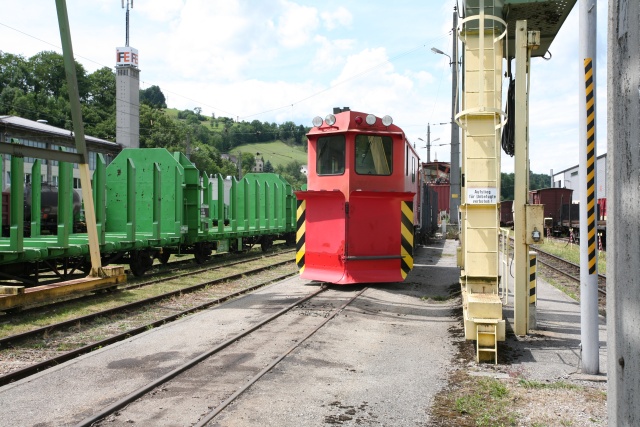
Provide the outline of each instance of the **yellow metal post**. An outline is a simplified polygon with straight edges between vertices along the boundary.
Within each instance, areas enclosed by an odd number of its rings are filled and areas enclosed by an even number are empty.
[[[528,108],[530,65],[531,50],[538,47],[540,40],[540,32],[528,31],[527,20],[520,20],[516,22],[515,47],[516,70],[515,83],[515,116],[508,119],[515,119],[515,165],[514,198],[513,206],[514,212],[514,254],[515,268],[514,305],[514,331],[516,335],[526,335],[530,327],[529,322],[529,244],[536,242],[541,242],[544,228],[543,221],[543,211],[540,205],[528,205],[529,176],[529,161]]]

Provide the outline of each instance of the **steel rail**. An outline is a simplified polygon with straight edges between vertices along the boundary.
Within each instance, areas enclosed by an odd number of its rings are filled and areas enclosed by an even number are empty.
[[[345,308],[369,288],[364,288],[353,297],[345,303],[330,316],[327,318],[320,324],[278,357],[270,364],[249,380],[243,387],[238,390],[198,422],[194,427],[203,427],[222,411],[231,403],[247,390],[287,356],[296,349],[304,342],[320,330],[325,325],[337,315],[342,312]]]
[[[535,249],[538,252],[542,253],[546,256],[548,256],[566,264],[570,265],[575,268],[579,269],[580,265],[577,264],[557,256],[546,251],[536,246]],[[599,273],[598,272],[598,277],[606,281],[606,275]]]
[[[290,273],[268,281],[216,299],[199,305],[139,327],[132,329],[97,342],[92,343],[82,347],[52,358],[2,376],[0,376],[0,386],[28,377],[40,371],[57,365],[103,347],[139,334],[148,330],[162,325],[180,318],[184,316],[224,302],[258,289],[276,281],[282,280],[298,273]],[[64,323],[77,323],[79,319],[75,319]],[[95,317],[104,315],[104,312],[89,316]]]
[[[201,268],[187,271],[182,273],[171,275],[170,279],[178,278],[211,271],[217,269],[229,267],[244,263],[289,253],[295,253],[294,249],[282,251],[273,254],[257,256],[247,256],[237,260],[219,265],[213,265],[213,262],[208,262],[213,266],[206,268]],[[127,290],[136,289],[150,285],[163,282],[167,280],[166,276],[150,280],[139,283],[126,284],[118,287],[119,290]],[[182,268],[177,268],[160,271],[154,275],[160,276],[182,270]]]
[[[281,266],[291,262],[291,260],[281,261],[281,262],[235,274],[212,280],[203,282],[173,291],[168,292],[116,307],[78,317],[65,321],[6,337],[0,339],[0,348],[7,347],[9,343],[26,339],[41,334],[46,333],[83,322],[92,320],[98,317],[111,315],[123,311],[135,308],[170,297],[199,290],[207,286],[215,285],[225,281],[238,279],[247,274],[255,274],[271,268]],[[174,276],[165,280],[173,279]]]
[[[550,253],[542,249],[537,245],[533,245],[536,251],[544,254],[545,255],[558,260],[571,266],[579,269],[580,267],[579,265],[567,260]],[[606,281],[606,275],[599,273],[598,274],[599,279],[602,279]],[[563,272],[560,272],[579,282],[580,280]],[[509,237],[510,241],[512,241],[515,239],[513,237]],[[544,264],[547,265],[549,264]]]
[[[546,267],[576,282],[580,283],[580,278],[576,277],[569,273],[542,260],[538,256],[537,261]],[[580,269],[579,265],[543,250],[539,246],[535,246],[536,251],[556,260],[564,264],[570,265],[572,268]],[[598,292],[606,296],[606,288],[604,287],[598,286]],[[598,273],[598,278],[604,281],[606,287],[606,275]],[[510,241],[514,241],[513,237],[509,237]]]
[[[545,268],[548,268],[553,270],[560,274],[561,274],[579,283],[581,282],[580,278],[574,276],[567,272],[549,264],[542,260],[538,259],[538,262],[545,266]],[[603,287],[598,286],[598,292],[606,296],[606,289],[602,288]],[[602,274],[598,276],[602,278]]]
[[[216,263],[211,263],[211,267],[189,270],[179,274],[175,274],[169,277],[158,277],[160,278],[134,283],[126,283],[115,286],[117,292],[136,289],[178,278],[211,271],[233,266],[240,264],[277,256],[283,254],[296,252],[293,250],[287,250],[276,253],[267,255],[247,257],[230,262],[218,265],[213,265]],[[20,309],[21,313],[36,311],[45,307],[51,308],[62,305],[71,301],[81,301],[85,299],[90,299],[96,297],[95,291],[90,293],[78,294],[62,300],[53,301],[50,303],[43,304]],[[167,275],[174,271],[180,271],[184,268],[176,268],[174,269],[165,270],[153,274],[151,277]],[[0,338],[0,349],[2,348],[4,339]],[[40,328],[43,329],[49,328],[50,326]]]
[[[227,340],[213,348],[199,355],[150,383],[130,393],[121,399],[97,413],[86,418],[77,424],[76,427],[89,427],[94,423],[108,416],[138,399],[140,397],[157,387],[165,383],[222,350],[230,345],[243,338],[291,310],[292,309],[325,291],[328,287],[322,286],[320,289],[289,305],[273,315],[243,332]]]

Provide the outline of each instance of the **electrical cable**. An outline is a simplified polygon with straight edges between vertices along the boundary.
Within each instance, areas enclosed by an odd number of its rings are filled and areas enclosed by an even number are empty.
[[[506,111],[507,121],[503,129],[501,139],[501,146],[505,153],[512,157],[514,156],[515,150],[514,138],[515,136],[515,81],[510,75],[509,77],[510,81],[508,90],[506,106]]]

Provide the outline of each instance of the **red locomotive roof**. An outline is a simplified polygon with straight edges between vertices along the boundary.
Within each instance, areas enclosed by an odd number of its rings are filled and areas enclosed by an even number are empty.
[[[322,125],[318,127],[312,127],[307,136],[323,134],[330,132],[336,132],[353,131],[364,132],[368,131],[381,132],[381,131],[391,133],[404,134],[401,128],[393,124],[386,126],[382,123],[382,118],[376,116],[376,122],[372,125],[367,124],[366,117],[370,114],[356,111],[345,111],[340,113],[334,114],[336,122],[332,125],[329,125],[323,121]]]

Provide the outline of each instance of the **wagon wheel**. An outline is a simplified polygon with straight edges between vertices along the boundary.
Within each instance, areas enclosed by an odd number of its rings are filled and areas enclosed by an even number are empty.
[[[206,245],[201,243],[196,243],[194,247],[194,257],[197,264],[202,264],[207,261],[211,253],[211,249]]]
[[[146,251],[132,251],[130,255],[129,265],[132,273],[135,277],[142,277],[151,266],[153,262],[153,259],[150,253]]]
[[[286,246],[292,247],[290,246],[295,246],[296,242],[296,234],[294,233],[289,233],[286,235],[285,242]]]
[[[262,251],[265,252],[269,250],[273,245],[273,240],[272,236],[263,236],[260,242]]]
[[[168,251],[163,251],[157,255],[158,260],[164,265],[165,265],[168,263],[171,253]]]

